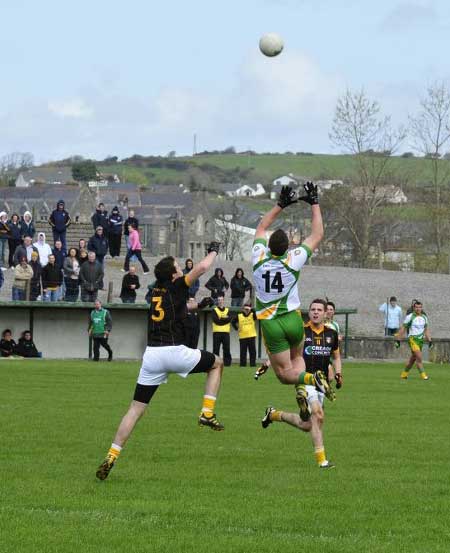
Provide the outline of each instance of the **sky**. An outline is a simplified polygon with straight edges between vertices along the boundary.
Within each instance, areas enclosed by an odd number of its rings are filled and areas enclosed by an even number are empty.
[[[427,85],[450,79],[450,3],[445,0],[344,0],[229,0],[218,3],[204,0],[161,2],[142,0],[64,0],[17,0],[1,3],[0,156],[13,152],[33,152],[37,163],[77,155],[98,159],[113,155],[123,158],[136,153],[142,155],[193,154],[193,134],[197,135],[197,151],[222,149],[232,145],[238,150],[337,153],[328,136],[337,99],[348,89],[364,89],[396,123],[406,122],[408,115],[416,113]],[[267,32],[277,32],[284,39],[285,49],[277,58],[266,58],[258,50],[259,37]]]

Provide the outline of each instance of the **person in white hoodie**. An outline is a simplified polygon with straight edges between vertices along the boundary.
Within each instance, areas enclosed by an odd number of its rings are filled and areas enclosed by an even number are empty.
[[[48,256],[52,254],[52,250],[49,244],[46,243],[46,238],[45,233],[39,231],[38,236],[38,240],[32,245],[38,250],[39,256],[39,260],[42,267],[45,267],[48,263]]]

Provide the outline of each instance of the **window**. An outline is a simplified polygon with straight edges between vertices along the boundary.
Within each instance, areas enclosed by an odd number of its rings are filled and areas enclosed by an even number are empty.
[[[164,228],[160,228],[159,231],[159,244],[165,244],[166,242],[166,229]]]
[[[176,220],[172,220],[171,222],[170,220],[170,232],[175,232],[177,229],[177,222]]]
[[[189,245],[189,256],[192,260],[195,256],[195,244],[192,242],[190,242]]]
[[[210,231],[210,223],[207,219],[207,221],[205,221],[204,228],[205,233],[209,233]]]

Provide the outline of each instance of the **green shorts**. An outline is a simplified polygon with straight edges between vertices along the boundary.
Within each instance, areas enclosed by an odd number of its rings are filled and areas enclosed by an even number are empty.
[[[264,319],[260,320],[263,339],[268,353],[280,353],[298,345],[302,342],[304,335],[303,319],[299,310],[287,313],[273,319]]]
[[[408,343],[412,353],[419,351],[422,351],[423,347],[423,338],[418,337],[414,336],[410,336],[408,339]]]

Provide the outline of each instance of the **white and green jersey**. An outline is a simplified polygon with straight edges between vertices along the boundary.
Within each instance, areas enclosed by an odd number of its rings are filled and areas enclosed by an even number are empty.
[[[331,328],[336,331],[337,334],[340,335],[340,329],[339,325],[336,321],[332,320],[329,320],[325,322],[325,325]]]
[[[305,244],[287,251],[282,257],[272,256],[265,239],[259,238],[254,241],[252,253],[253,274],[256,298],[256,314],[258,319],[272,319],[298,309],[300,305],[297,283],[299,279],[301,267],[306,263],[312,252]]]
[[[424,314],[418,315],[413,312],[408,314],[404,320],[403,325],[408,331],[408,337],[413,336],[420,339],[423,339],[425,330],[428,326],[428,317]]]

